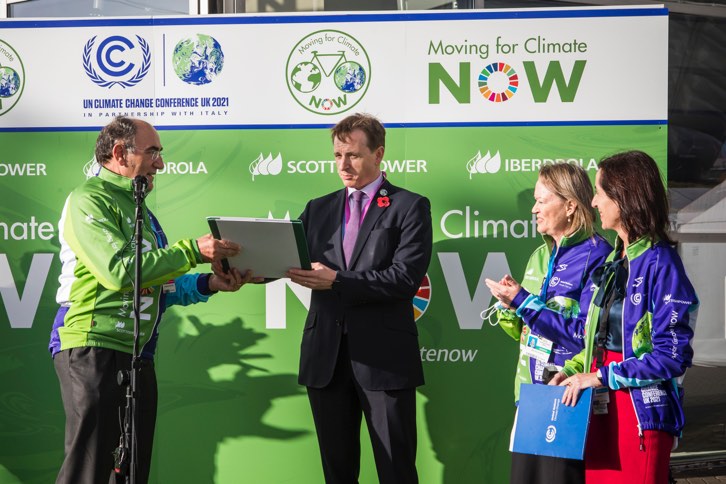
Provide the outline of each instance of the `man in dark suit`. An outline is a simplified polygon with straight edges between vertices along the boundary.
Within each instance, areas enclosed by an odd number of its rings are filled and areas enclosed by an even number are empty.
[[[416,447],[416,387],[424,383],[412,302],[428,267],[432,249],[430,203],[425,197],[391,185],[380,168],[385,148],[385,129],[377,119],[365,114],[355,114],[344,119],[331,130],[338,173],[344,184],[344,189],[310,201],[300,217],[305,227],[313,270],[290,270],[288,276],[295,282],[313,290],[302,339],[299,383],[307,387],[318,438],[326,483],[357,484],[360,465],[360,427],[362,414],[366,417],[380,483],[404,484],[418,482],[415,465]]]

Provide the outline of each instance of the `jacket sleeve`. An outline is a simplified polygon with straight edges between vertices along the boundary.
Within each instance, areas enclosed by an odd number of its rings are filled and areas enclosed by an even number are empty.
[[[64,234],[65,239],[78,258],[88,269],[91,274],[107,289],[117,291],[131,290],[133,281],[134,269],[134,252],[128,238],[121,230],[119,224],[124,223],[127,215],[115,210],[113,205],[89,196],[78,196],[74,193],[69,197]],[[149,250],[142,253],[141,269],[144,288],[158,285],[185,273],[203,261],[195,240],[182,240],[167,248]]]
[[[593,269],[602,264],[604,257],[592,261],[584,268],[577,305],[571,313],[567,309],[561,311],[548,307],[538,296],[534,295],[522,288],[511,304],[516,308],[516,314],[521,317],[534,333],[538,334],[575,353],[581,351],[584,347],[584,334],[587,315],[594,292],[594,288],[589,279],[589,275]]]
[[[334,289],[339,293],[344,304],[353,305],[386,302],[411,298],[415,295],[428,268],[432,250],[432,232],[430,202],[424,197],[418,197],[404,216],[400,228],[400,238],[393,252],[391,264],[382,270],[338,271],[337,282]]]
[[[196,273],[194,274],[186,274],[178,277],[174,280],[175,284],[175,291],[167,294],[166,299],[166,306],[180,305],[185,306],[202,302],[207,302],[211,294],[203,294],[200,289],[200,284],[206,275]]]
[[[584,372],[585,353],[586,351],[584,348],[581,352],[576,355],[571,359],[566,361],[563,368],[563,372],[569,377],[575,374]]]
[[[515,340],[519,342],[523,326],[522,318],[517,317],[513,310],[502,309],[497,311],[498,323],[499,327]]]
[[[524,323],[521,317],[516,312],[516,307],[514,300],[511,305],[512,309],[501,309],[497,311],[498,324],[502,330],[519,343]],[[525,271],[525,275],[533,265],[537,251],[536,249],[530,256]],[[529,295],[529,293],[526,289],[522,288],[521,293],[523,292]],[[527,283],[524,279],[521,284],[525,284]]]
[[[687,277],[681,261],[673,249],[668,248],[662,250],[658,257],[657,265],[651,282],[650,293],[647,298],[649,306],[648,310],[652,315],[650,329],[645,320],[638,324],[645,323],[639,330],[644,336],[650,330],[652,349],[636,357],[630,357],[620,363],[612,363],[602,370],[603,380],[608,382],[609,388],[639,387],[681,376],[691,364],[693,351],[690,343],[694,333],[696,311],[698,304],[696,293]]]
[[[593,294],[592,286],[587,279],[580,291],[580,297],[572,314],[566,309],[562,311],[549,307],[539,297],[529,293],[526,289],[522,289],[512,302],[513,306],[517,308],[516,313],[533,332],[542,336],[575,353],[579,352],[585,345],[585,322],[587,318],[587,313]]]

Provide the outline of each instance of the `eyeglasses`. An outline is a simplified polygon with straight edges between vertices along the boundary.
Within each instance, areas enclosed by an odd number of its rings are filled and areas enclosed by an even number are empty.
[[[143,153],[150,156],[152,161],[155,161],[159,159],[162,155],[162,149],[154,148],[149,148],[143,151]],[[130,152],[131,151],[136,152],[136,148],[128,148]]]

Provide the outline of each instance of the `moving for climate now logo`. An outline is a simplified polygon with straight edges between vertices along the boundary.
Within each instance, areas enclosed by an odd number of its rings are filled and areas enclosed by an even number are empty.
[[[305,36],[294,46],[287,61],[286,80],[291,95],[302,107],[316,114],[333,115],[347,111],[356,105],[365,95],[371,80],[371,63],[363,46],[350,34],[335,30],[320,30]]]
[[[428,63],[428,104],[438,104],[442,103],[442,92],[447,92],[445,99],[449,98],[459,104],[471,104],[472,94],[478,91],[485,101],[496,103],[502,103],[512,99],[525,86],[536,104],[549,102],[551,93],[556,91],[561,103],[574,103],[587,65],[586,57],[589,47],[587,43],[576,39],[551,41],[540,35],[514,42],[499,35],[493,40],[471,41],[464,39],[459,42],[452,42],[441,39],[429,40],[427,54],[433,61]],[[482,67],[481,60],[486,60],[487,64]],[[458,66],[451,60],[459,60]],[[493,63],[490,55],[496,56]]]
[[[22,94],[25,83],[25,74],[22,62],[16,51],[7,43],[0,39],[0,117],[11,110],[19,100]]]

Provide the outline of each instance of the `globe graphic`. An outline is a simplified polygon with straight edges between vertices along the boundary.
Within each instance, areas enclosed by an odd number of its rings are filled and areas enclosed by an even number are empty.
[[[201,34],[182,40],[175,46],[172,58],[172,62],[175,72],[180,79],[188,84],[201,85],[210,83],[222,70],[224,62],[224,56],[220,44],[213,37]]]
[[[291,74],[291,83],[296,90],[302,93],[306,93],[311,92],[318,88],[322,79],[320,70],[315,64],[308,62],[302,62],[296,65]]]
[[[0,98],[8,98],[17,93],[21,85],[20,77],[14,69],[7,67],[0,67]]]
[[[366,75],[365,71],[360,64],[352,61],[341,63],[334,71],[334,81],[336,86],[342,91],[348,93],[356,92],[362,88],[366,81]]]

